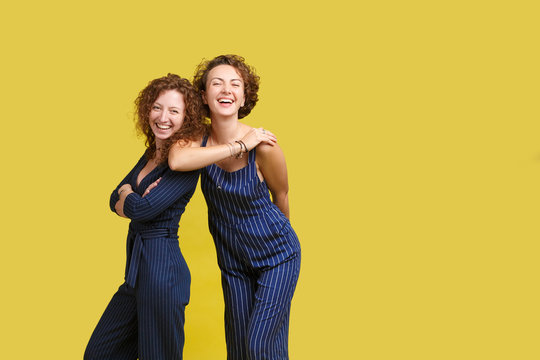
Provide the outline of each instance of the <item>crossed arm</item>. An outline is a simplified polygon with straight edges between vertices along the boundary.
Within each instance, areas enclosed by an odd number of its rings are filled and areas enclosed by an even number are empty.
[[[111,196],[111,210],[115,211],[118,215],[137,221],[147,221],[153,219],[169,207],[180,198],[193,191],[198,181],[198,172],[180,172],[166,171],[164,175],[146,189],[142,196],[134,192],[127,181],[120,184]]]

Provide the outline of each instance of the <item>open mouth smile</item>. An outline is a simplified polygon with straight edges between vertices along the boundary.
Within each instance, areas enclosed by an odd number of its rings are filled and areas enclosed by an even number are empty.
[[[169,125],[163,125],[156,123],[155,122],[156,127],[162,130],[167,130],[171,128],[173,127]]]

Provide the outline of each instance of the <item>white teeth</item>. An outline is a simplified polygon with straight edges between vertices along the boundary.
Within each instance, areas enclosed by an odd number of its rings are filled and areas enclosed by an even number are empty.
[[[232,100],[228,99],[219,99],[218,102],[223,103],[232,103]]]
[[[156,126],[161,129],[166,130],[171,128],[171,126],[161,125],[156,123]]]

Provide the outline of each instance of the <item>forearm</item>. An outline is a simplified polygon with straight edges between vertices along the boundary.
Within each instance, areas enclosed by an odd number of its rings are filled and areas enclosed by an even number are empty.
[[[193,172],[189,173],[168,171],[157,186],[150,191],[146,196],[142,196],[137,193],[128,193],[123,204],[123,212],[126,217],[136,221],[147,221],[155,218],[179,199],[185,196],[191,196],[195,189],[198,179],[198,172]]]
[[[278,194],[272,193],[272,199],[273,203],[277,206],[286,217],[289,218],[289,208],[288,193],[284,192]]]
[[[114,210],[119,216],[123,217],[128,218],[124,212],[124,207],[125,201],[128,195],[134,192],[130,189],[120,189],[117,193],[118,200],[116,202],[114,206]]]
[[[243,151],[241,145],[238,143],[230,143],[232,144],[227,144],[204,147],[181,147],[176,145],[171,148],[168,159],[169,167],[175,171],[188,171],[197,170],[235,155]]]
[[[139,160],[138,162],[130,171],[125,177],[112,192],[111,194],[109,203],[111,211],[115,212],[120,215],[117,210],[117,204],[120,199],[120,197],[118,193],[120,188],[125,185],[129,182],[138,166],[144,158],[144,154]]]

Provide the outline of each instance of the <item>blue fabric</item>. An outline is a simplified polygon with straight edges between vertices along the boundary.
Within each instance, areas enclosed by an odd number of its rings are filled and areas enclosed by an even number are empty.
[[[195,190],[200,171],[184,172],[174,172],[164,164],[157,167],[141,180],[140,185],[136,184],[138,174],[147,163],[144,155],[111,194],[110,205],[112,212],[119,198],[117,192],[123,184],[131,184],[134,192],[126,197],[123,213],[131,219],[127,239],[127,255],[125,281],[114,295],[92,335],[85,351],[84,359],[117,360],[136,360],[182,359],[184,340],[184,310],[189,301],[191,280],[189,270],[180,250],[177,233],[179,220]],[[161,181],[147,196],[141,197],[145,189],[161,176]]]
[[[222,282],[225,304],[225,323],[228,360],[288,359],[288,335],[290,306],[300,271],[300,245],[298,239],[287,218],[271,200],[266,183],[259,180],[255,160],[257,150],[253,149],[249,154],[247,166],[234,172],[228,172],[213,164],[203,169],[201,175],[201,185],[208,207],[209,228],[214,240],[222,276]],[[206,145],[206,137],[201,146]]]

